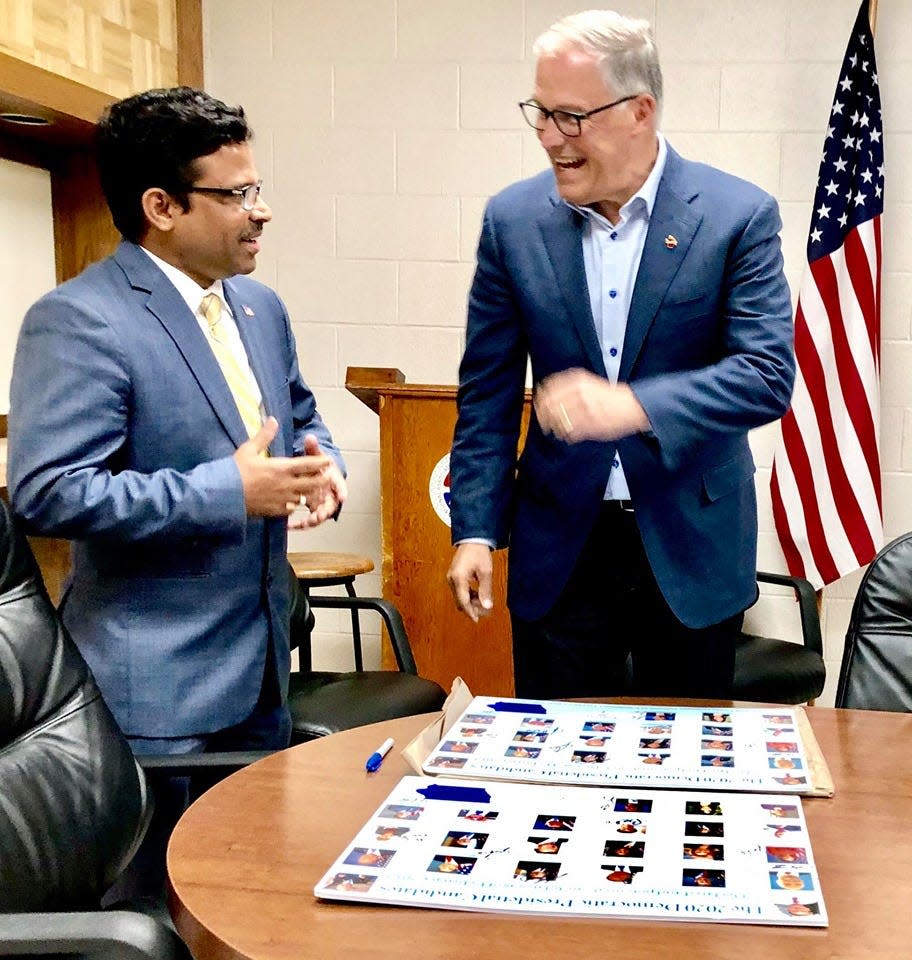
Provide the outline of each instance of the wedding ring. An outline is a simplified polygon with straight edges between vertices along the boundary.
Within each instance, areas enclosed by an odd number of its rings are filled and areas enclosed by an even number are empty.
[[[306,496],[302,494],[299,498],[299,502],[300,506],[304,507],[307,505]]]
[[[567,434],[572,433],[573,429],[573,424],[562,402],[558,404],[558,406]]]

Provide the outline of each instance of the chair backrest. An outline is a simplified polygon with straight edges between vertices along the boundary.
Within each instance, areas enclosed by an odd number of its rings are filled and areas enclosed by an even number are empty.
[[[893,540],[880,551],[871,563],[862,580],[856,597],[846,638],[836,698],[836,707],[905,712],[912,712],[912,533],[907,533]]]
[[[315,619],[312,608],[345,610],[351,613],[357,611],[371,611],[379,615],[385,627],[399,671],[416,676],[418,671],[404,622],[398,610],[392,602],[379,597],[335,596],[309,595],[300,584],[293,570],[289,565],[290,615],[290,648],[298,651],[300,673],[306,673],[312,671],[312,650],[311,637]],[[356,669],[360,671],[362,667],[363,653],[359,635],[353,634]]]
[[[93,908],[132,856],[146,828],[151,806],[143,777],[126,742],[100,695],[89,669],[61,623],[49,599],[27,540],[14,526],[5,503],[0,500],[0,912]]]

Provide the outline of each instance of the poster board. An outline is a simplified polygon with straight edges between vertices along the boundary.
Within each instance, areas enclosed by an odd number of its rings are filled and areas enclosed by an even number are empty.
[[[477,697],[459,702],[463,709],[421,758],[420,773],[430,775],[600,786],[629,785],[638,787],[759,791],[833,795],[828,773],[821,779],[819,749],[808,749],[810,729],[802,712],[792,707],[688,707],[522,700],[490,697]]]
[[[816,926],[829,925],[800,798],[777,795],[539,785],[407,776],[402,779],[315,886],[317,898],[448,909],[561,915]]]

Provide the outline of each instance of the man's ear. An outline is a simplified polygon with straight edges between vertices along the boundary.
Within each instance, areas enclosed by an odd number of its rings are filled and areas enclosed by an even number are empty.
[[[147,224],[151,227],[163,232],[170,232],[173,228],[175,215],[183,211],[171,195],[166,191],[158,187],[148,188],[143,194],[141,201]]]
[[[651,123],[654,119],[656,112],[656,102],[651,94],[645,93],[638,96],[634,102],[633,107],[634,116],[639,123],[647,122]]]

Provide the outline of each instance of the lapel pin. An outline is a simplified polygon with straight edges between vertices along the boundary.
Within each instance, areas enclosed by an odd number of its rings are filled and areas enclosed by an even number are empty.
[[[249,317],[255,317],[255,312],[249,305],[243,304],[242,308],[245,314]]]
[[[664,244],[670,251],[676,248],[678,244],[677,238],[674,235],[670,234],[664,238]]]

